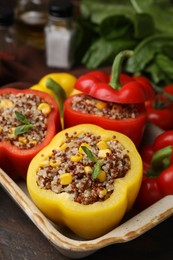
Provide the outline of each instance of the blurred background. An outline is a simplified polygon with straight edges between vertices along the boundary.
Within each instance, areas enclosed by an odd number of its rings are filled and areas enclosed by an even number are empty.
[[[130,58],[124,69],[128,73],[133,74],[143,74],[150,78],[153,83],[160,86],[172,83],[173,79],[173,0],[120,0],[122,1],[114,0],[105,1],[103,0],[72,0],[73,10],[72,22],[75,27],[75,45],[72,51],[74,56],[73,68],[80,66],[84,67],[90,70],[93,69],[111,66],[117,53],[125,49],[129,49],[134,50],[134,56]],[[64,67],[59,64],[54,64],[50,56],[50,62],[46,61],[49,57],[49,44],[45,45],[45,37],[51,41],[51,36],[45,36],[45,26],[49,25],[49,17],[48,4],[52,1],[48,0],[0,0],[0,9],[5,8],[10,9],[14,11],[14,22],[13,26],[15,33],[15,40],[18,48],[24,44],[28,44],[39,50],[47,51],[48,53],[45,63],[47,67],[53,67],[58,68],[71,69],[71,65]],[[33,11],[35,6],[35,14],[29,15],[29,9]],[[65,3],[66,0],[57,2]],[[54,54],[58,53],[55,50]],[[2,42],[2,36],[0,40]]]

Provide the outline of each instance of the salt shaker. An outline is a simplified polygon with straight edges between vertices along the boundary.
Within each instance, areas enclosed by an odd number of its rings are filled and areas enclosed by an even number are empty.
[[[48,22],[45,28],[45,35],[46,57],[46,63],[48,67],[54,67],[58,68],[69,69],[73,66],[74,60],[74,50],[75,28],[73,18],[73,6],[71,1],[67,0],[61,1],[63,0],[51,0],[48,6]]]

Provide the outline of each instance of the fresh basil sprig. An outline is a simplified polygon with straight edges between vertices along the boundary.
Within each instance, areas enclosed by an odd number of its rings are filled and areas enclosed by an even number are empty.
[[[92,175],[92,178],[95,179],[97,178],[101,169],[102,161],[103,160],[99,160],[93,155],[92,151],[85,146],[81,146],[81,147],[91,161],[95,163]]]
[[[17,111],[15,111],[15,114],[18,120],[22,123],[24,124],[22,125],[21,125],[15,128],[14,135],[17,135],[25,133],[32,127],[33,127],[33,123],[32,125],[30,122],[24,115]]]

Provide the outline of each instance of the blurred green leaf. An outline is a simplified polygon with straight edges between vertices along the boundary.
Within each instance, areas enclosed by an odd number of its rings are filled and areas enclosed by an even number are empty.
[[[125,38],[130,38],[131,35],[133,35],[133,24],[131,20],[127,18],[123,15],[116,15],[105,18],[101,23],[100,26],[100,35],[101,37],[106,39],[107,40],[115,40],[115,39],[124,37]]]
[[[130,1],[137,13],[148,13],[153,19],[156,27],[158,31],[165,33],[173,34],[173,5],[171,0],[146,0],[132,0]]]
[[[106,18],[113,15],[124,15],[129,18],[130,18],[134,15],[135,11],[129,0],[120,0],[122,1],[115,0],[111,0],[107,1],[103,0],[81,0],[80,6],[80,10],[81,14],[84,18],[88,18],[94,23],[99,24]]]
[[[135,14],[134,17],[134,37],[140,39],[142,39],[154,34],[155,32],[155,28],[153,19],[149,14],[143,13],[141,14]]]
[[[168,57],[162,54],[158,54],[156,57],[156,63],[158,66],[167,77],[171,80],[173,80],[173,60],[172,60]]]
[[[129,49],[133,49],[136,44],[136,42],[132,40],[131,41],[127,41],[122,39],[118,39],[113,41],[107,41],[102,38],[99,39],[93,43],[86,53],[82,61],[88,68],[93,69],[97,68],[98,66],[102,66],[106,64],[112,65],[112,62],[116,54],[117,54],[122,50]]]
[[[152,61],[157,53],[162,52],[162,50],[163,46],[169,43],[173,44],[173,36],[162,34],[158,34],[160,35],[156,35],[148,37],[139,43],[135,49],[134,50],[134,54],[128,61],[126,66],[126,70],[131,73],[136,73],[141,71],[144,70],[147,64]]]

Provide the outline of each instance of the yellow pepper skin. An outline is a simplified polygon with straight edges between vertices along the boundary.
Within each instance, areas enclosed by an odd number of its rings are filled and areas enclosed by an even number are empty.
[[[27,176],[27,187],[30,195],[36,205],[49,219],[58,224],[65,225],[78,235],[86,239],[94,239],[110,231],[118,225],[119,225],[126,212],[131,209],[137,196],[142,180],[142,160],[133,142],[126,136],[118,132],[107,130],[92,124],[81,124],[64,130],[60,132],[52,139],[51,143],[36,155],[29,166]],[[83,133],[88,132],[89,131],[93,134],[99,135],[103,141],[111,140],[113,136],[116,136],[117,140],[121,143],[128,152],[131,167],[126,174],[125,177],[117,178],[114,182],[114,190],[110,197],[103,201],[96,202],[92,204],[84,205],[74,201],[70,198],[70,194],[65,192],[58,194],[55,193],[50,190],[40,189],[36,182],[36,173],[43,160],[48,157],[53,149],[57,148],[63,144],[65,139],[65,133],[72,135],[75,131],[76,135]]]
[[[46,75],[42,78],[40,80],[38,83],[38,84],[32,86],[31,88],[34,89],[46,92],[53,96],[55,95],[52,90],[48,89],[46,86],[46,82],[48,78],[51,78],[56,82],[63,88],[66,93],[67,98],[69,96],[70,96],[73,91],[74,85],[76,81],[76,77],[73,75],[72,74],[63,72],[64,73],[51,73]]]

